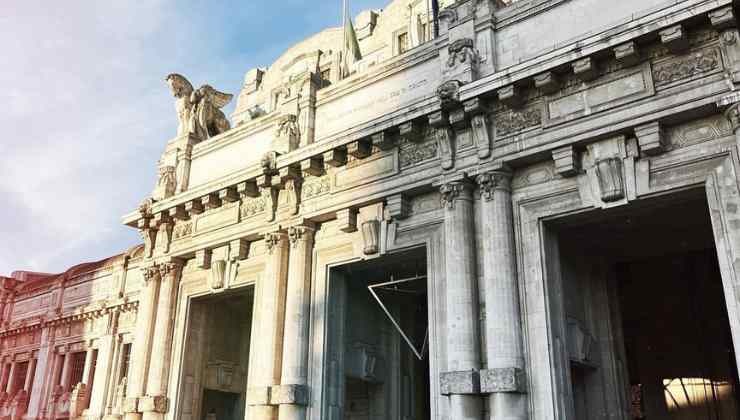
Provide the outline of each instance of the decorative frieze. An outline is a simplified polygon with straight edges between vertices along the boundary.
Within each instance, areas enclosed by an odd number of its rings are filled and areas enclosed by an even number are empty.
[[[240,215],[242,219],[246,219],[262,213],[266,210],[267,204],[264,198],[261,196],[256,198],[245,198],[242,202],[240,210]]]
[[[715,47],[693,52],[658,63],[653,66],[653,77],[655,82],[655,86],[659,87],[715,70],[721,66],[721,52]]]
[[[303,183],[301,191],[302,197],[301,195],[303,201],[307,200],[327,194],[331,192],[331,176],[327,174],[323,176],[310,178]]]
[[[405,141],[400,145],[399,152],[400,168],[405,168],[436,158],[438,154],[438,144],[436,140],[419,143],[416,143]]]
[[[182,223],[177,223],[174,228],[173,233],[173,240],[178,240],[183,238],[188,237],[193,234],[193,223],[189,221]]]
[[[505,137],[528,129],[542,125],[542,112],[540,106],[534,106],[526,109],[500,113],[495,115],[494,120],[494,125],[497,138]]]

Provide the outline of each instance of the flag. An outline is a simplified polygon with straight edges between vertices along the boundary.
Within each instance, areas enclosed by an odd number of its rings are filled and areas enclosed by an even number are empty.
[[[439,7],[438,0],[431,0],[432,7],[433,25],[433,37],[436,38],[439,36]]]
[[[349,8],[347,4],[347,0],[344,0],[344,14],[343,18],[344,22],[344,34],[343,57],[343,72],[345,76],[350,74],[350,65],[358,61],[362,58],[357,37],[350,14]]]

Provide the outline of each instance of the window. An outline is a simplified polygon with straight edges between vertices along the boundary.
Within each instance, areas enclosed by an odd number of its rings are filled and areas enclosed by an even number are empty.
[[[320,74],[321,80],[321,88],[323,88],[331,85],[331,69],[323,69],[325,70],[321,70]]]
[[[405,32],[398,35],[398,54],[402,54],[409,50],[409,41],[408,32]]]
[[[72,368],[70,380],[70,386],[75,387],[78,383],[82,382],[85,362],[86,352],[77,352],[72,355]]]
[[[15,376],[12,388],[12,392],[13,396],[19,390],[24,388],[26,380],[28,373],[29,362],[25,361],[27,362],[22,362],[18,364],[16,368],[18,372],[13,376]]]
[[[127,377],[129,369],[131,353],[132,343],[127,343],[123,345],[123,352],[122,356],[120,370],[121,368],[120,378],[124,378]]]

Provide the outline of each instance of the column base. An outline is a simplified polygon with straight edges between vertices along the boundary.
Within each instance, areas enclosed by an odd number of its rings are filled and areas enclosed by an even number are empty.
[[[156,413],[163,414],[167,412],[168,408],[168,398],[165,396],[145,396],[139,398],[138,405],[138,410],[144,414],[149,413]]]
[[[442,395],[478,395],[481,391],[480,379],[479,372],[475,370],[469,371],[462,371],[444,372],[440,374],[440,390]]]
[[[526,393],[524,371],[518,368],[494,368],[480,371],[480,387],[482,393]]]
[[[308,393],[308,387],[304,385],[290,384],[288,385],[276,385],[271,387],[270,396],[270,403],[273,405],[293,405],[304,406],[308,405],[309,396]]]

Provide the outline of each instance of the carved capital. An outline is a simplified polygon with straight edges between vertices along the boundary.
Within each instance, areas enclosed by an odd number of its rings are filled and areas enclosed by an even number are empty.
[[[453,181],[451,182],[445,183],[440,186],[441,202],[443,206],[449,209],[454,209],[455,202],[459,200],[472,200],[471,192],[472,186],[468,181]]]
[[[286,234],[281,232],[272,232],[264,235],[264,240],[266,248],[269,254],[271,254],[279,247],[285,246]]]
[[[145,283],[147,283],[153,280],[158,281],[161,279],[159,267],[156,265],[151,265],[153,266],[141,267],[142,273]]]
[[[182,267],[182,262],[178,260],[172,259],[172,260],[158,264],[159,275],[163,281],[172,281],[177,278]]]
[[[299,242],[310,242],[313,237],[314,229],[310,227],[306,226],[293,226],[288,229],[288,237],[291,247],[295,248]]]
[[[511,182],[512,174],[508,171],[493,171],[484,173],[477,176],[476,181],[478,183],[481,196],[484,200],[489,201],[493,199],[493,194],[495,190],[507,191],[511,191]]]

